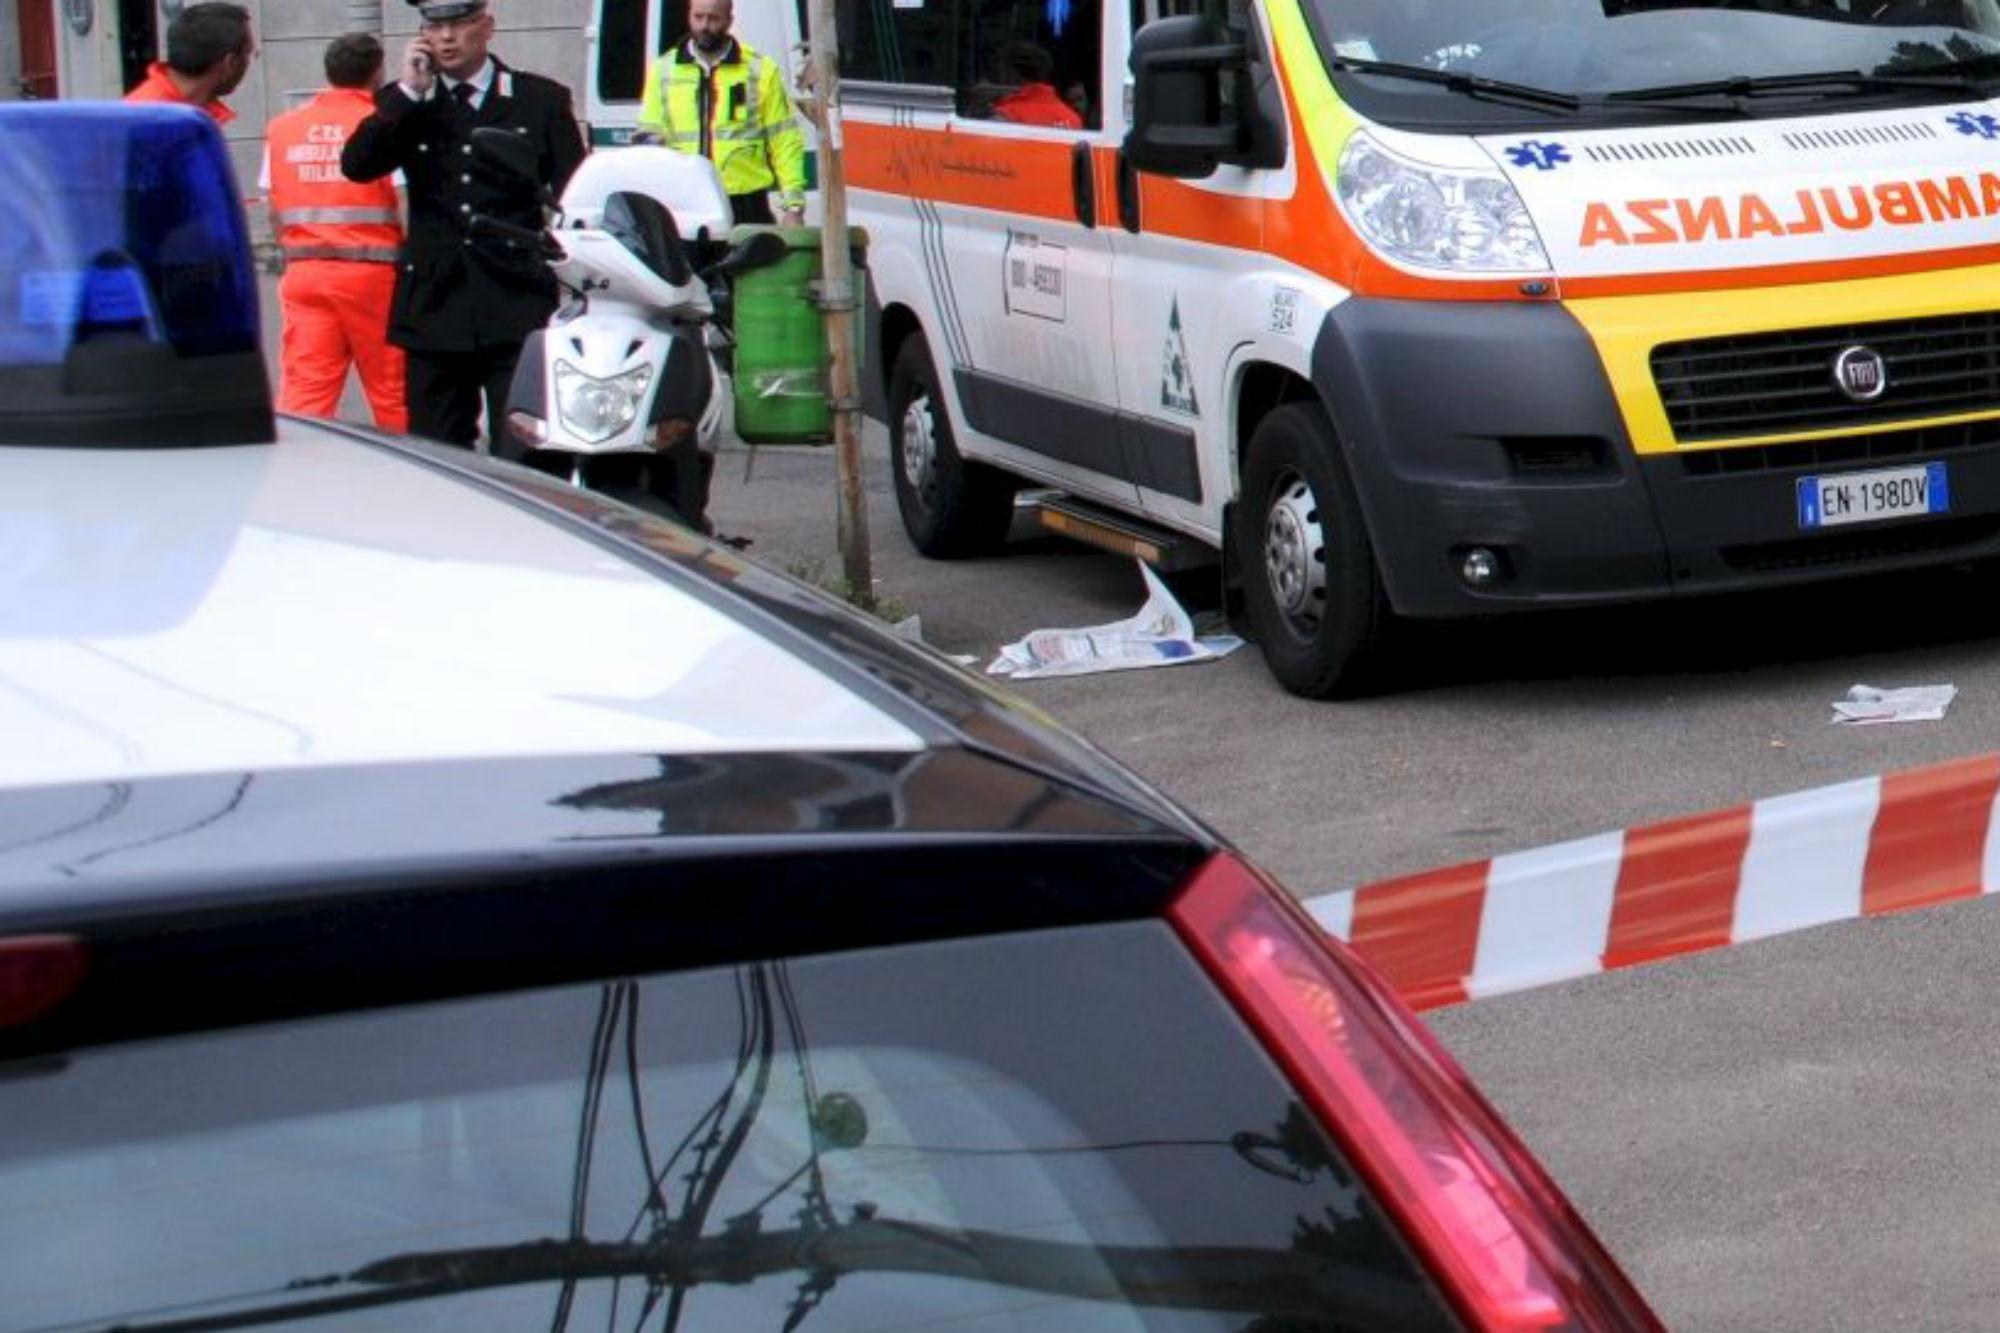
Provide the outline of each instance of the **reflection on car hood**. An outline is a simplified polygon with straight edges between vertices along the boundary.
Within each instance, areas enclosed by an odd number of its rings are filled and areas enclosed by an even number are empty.
[[[875,701],[703,599],[499,494],[315,427],[292,422],[277,445],[183,450],[0,449],[0,736],[0,788],[208,772],[262,772],[289,767],[548,754],[919,750],[920,736]]]

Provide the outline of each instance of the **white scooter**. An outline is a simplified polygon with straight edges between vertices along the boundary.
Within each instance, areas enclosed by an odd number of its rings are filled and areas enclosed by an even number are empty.
[[[707,531],[706,500],[726,395],[711,341],[725,337],[709,281],[784,258],[784,245],[775,235],[759,234],[743,247],[728,248],[731,208],[714,165],[705,158],[646,145],[593,152],[563,189],[557,223],[535,239],[568,298],[544,327],[525,341],[510,390],[503,455]],[[532,149],[502,129],[475,130],[474,151],[485,164],[533,178]],[[475,219],[473,226],[515,232],[503,224]]]

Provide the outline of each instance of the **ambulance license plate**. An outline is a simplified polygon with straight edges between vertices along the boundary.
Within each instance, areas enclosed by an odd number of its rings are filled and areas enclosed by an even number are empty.
[[[1876,521],[1912,515],[1945,513],[1950,509],[1946,464],[1936,461],[1930,464],[1799,478],[1796,489],[1799,528],[1812,529]]]

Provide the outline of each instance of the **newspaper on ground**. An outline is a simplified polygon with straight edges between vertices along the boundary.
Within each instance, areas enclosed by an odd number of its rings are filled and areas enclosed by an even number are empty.
[[[1016,643],[1003,646],[986,672],[1015,679],[1077,675],[1214,660],[1242,646],[1242,639],[1229,634],[1199,635],[1189,614],[1143,561],[1136,562],[1149,593],[1146,602],[1134,616],[1119,622],[1087,628],[1037,630]]]
[[[1848,691],[1847,697],[1832,704],[1835,714],[1832,722],[1862,725],[1884,723],[1940,720],[1957,693],[1955,685],[1919,686],[1886,690],[1858,683]]]

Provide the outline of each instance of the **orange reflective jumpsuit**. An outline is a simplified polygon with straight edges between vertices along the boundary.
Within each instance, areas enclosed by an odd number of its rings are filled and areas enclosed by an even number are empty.
[[[173,81],[165,63],[157,61],[150,65],[145,79],[124,95],[123,101],[130,103],[145,103],[162,102],[193,105]],[[235,113],[219,99],[213,99],[201,107],[220,125],[228,125],[235,117]]]
[[[366,184],[348,180],[339,169],[342,147],[355,126],[374,112],[373,93],[364,89],[327,88],[305,105],[268,122],[269,205],[273,227],[287,263],[279,289],[282,323],[279,409],[304,415],[333,417],[351,364],[357,369],[377,427],[402,433],[408,425],[405,353],[386,340],[402,235],[394,183],[387,177]]]

